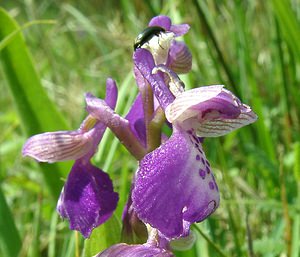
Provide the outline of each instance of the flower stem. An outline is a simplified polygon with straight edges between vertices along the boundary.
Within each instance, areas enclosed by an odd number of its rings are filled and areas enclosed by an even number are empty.
[[[150,148],[153,134],[151,129],[149,126],[150,123],[152,118],[154,109],[153,94],[151,87],[147,82],[144,87],[142,87],[140,91],[142,96],[143,106],[144,115],[144,119],[146,131],[146,144],[147,152],[150,152],[151,146]]]
[[[227,255],[223,253],[219,246],[214,243],[200,228],[196,225],[194,226],[193,226],[210,245],[220,254],[220,256],[224,257],[228,257]]]
[[[163,125],[166,120],[164,112],[162,108],[160,106],[156,111],[153,118],[150,123],[149,126],[149,140],[147,143],[147,152],[150,152],[157,148],[161,143],[161,129]]]

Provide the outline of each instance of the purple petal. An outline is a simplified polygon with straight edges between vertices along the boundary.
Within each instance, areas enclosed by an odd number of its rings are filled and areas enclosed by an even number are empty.
[[[167,31],[169,31],[171,26],[171,20],[168,16],[160,15],[161,16],[157,16],[151,19],[148,25],[151,26],[158,26],[163,28]]]
[[[184,42],[180,42],[173,40],[170,48],[169,55],[169,66],[174,72],[179,73],[187,73],[191,70],[192,66],[192,56],[189,50]]]
[[[212,86],[208,86],[190,90],[184,92],[176,98],[172,104],[170,104],[166,110],[166,116],[169,122],[178,124],[183,128],[194,128],[198,136],[203,137],[210,137],[221,136],[241,127],[247,125],[256,121],[257,117],[250,107],[244,104],[228,90],[224,89],[222,85],[216,85]]]
[[[170,31],[174,33],[176,37],[177,36],[181,36],[187,33],[190,27],[188,24],[186,24],[172,25],[171,19],[167,16],[161,15],[153,18],[151,20],[148,25],[151,26],[156,26],[163,27],[166,31]]]
[[[139,70],[135,65],[134,67],[134,75],[138,88],[140,92],[145,91],[148,84]]]
[[[217,207],[219,203],[219,192],[213,176],[208,162],[202,149],[200,141],[196,136],[192,130],[186,131],[180,131],[175,129],[172,136],[167,142],[152,152],[146,155],[140,163],[136,178],[136,182],[132,197],[133,201],[133,205],[140,219],[146,223],[157,229],[165,236],[170,239],[179,237],[183,235],[187,235],[190,223],[202,221],[210,215]]]
[[[140,72],[144,78],[151,86],[155,95],[158,100],[160,104],[164,109],[174,100],[174,96],[173,95],[165,84],[164,80],[162,78],[159,73],[157,74],[152,74],[152,71],[155,66],[153,58],[150,52],[144,49],[137,49],[134,54],[134,60],[135,66]]]
[[[94,130],[89,131],[84,133],[78,130],[79,131],[67,131],[49,132],[40,134],[33,136],[27,140],[23,147],[22,152],[23,156],[29,156],[41,162],[48,162],[50,163],[59,161],[72,160],[80,158],[89,152],[93,147],[93,136]]]
[[[146,145],[146,130],[144,120],[144,115],[142,98],[140,93],[139,93],[129,111],[125,118],[125,119],[129,121],[132,130],[136,137],[140,139],[144,146]]]
[[[67,131],[47,132],[33,136],[27,140],[23,147],[22,152],[23,156],[29,156],[41,162],[51,162],[49,163],[60,161],[73,160],[81,158],[86,155],[92,156],[96,150],[96,148],[101,139],[106,128],[105,125],[98,122],[89,115],[82,123],[79,129],[75,131]],[[105,101],[102,100],[105,104],[113,109],[115,108],[117,97],[117,88],[114,80],[111,79],[107,79],[106,88],[106,96]]]
[[[175,100],[170,104],[166,110],[166,117],[169,122],[173,123],[177,122],[181,122],[190,118],[199,113],[191,108],[198,104],[212,99],[217,96],[221,93],[224,86],[222,85],[214,85],[216,86],[211,86],[195,88],[194,89],[188,90],[177,96]]]
[[[177,37],[181,36],[185,34],[189,31],[190,27],[188,24],[181,24],[177,25],[172,25],[170,29],[170,31],[172,31],[175,35]]]
[[[105,100],[100,100],[105,106],[108,110],[109,109],[112,113],[115,108],[117,100],[118,92],[117,88],[116,83],[113,79],[109,78],[108,78],[106,82],[106,93]],[[89,153],[85,156],[85,159],[89,160],[94,155],[97,150],[97,147],[101,140],[107,127],[105,123],[101,122],[96,122],[95,127],[94,125],[93,142],[93,147]],[[87,119],[93,119],[91,115],[89,115],[83,123],[79,129],[84,130],[84,125]],[[91,98],[91,94],[87,94],[90,96]]]
[[[162,249],[152,246],[146,244],[142,245],[129,245],[122,243],[120,244],[114,245],[102,252],[95,256],[96,257],[175,257],[172,253],[166,250]]]
[[[104,100],[102,99],[97,98],[90,93],[89,92],[85,94],[86,102],[87,100],[89,101],[91,105],[95,106],[95,108],[104,109],[106,109],[107,112],[113,113],[116,105],[117,100],[118,92],[117,88],[116,83],[113,79],[109,78],[108,78],[106,82],[106,95]],[[81,126],[82,127],[84,127],[85,122],[85,120]],[[89,119],[89,116],[86,118]]]
[[[130,125],[128,121],[124,118],[115,113],[104,101],[95,97],[91,94],[86,94],[86,102],[87,106],[86,108],[90,115],[101,122],[111,129],[111,130],[118,138],[121,142],[128,150],[131,154],[139,160],[144,156],[145,148],[138,139],[132,130]]]
[[[103,100],[96,97],[90,93],[86,93],[86,108],[90,115],[101,122],[102,123],[106,126],[112,128],[121,129],[123,126],[124,130],[128,125],[128,121],[114,112],[114,110]]]
[[[115,109],[116,104],[117,100],[118,92],[117,88],[116,83],[113,79],[109,78],[108,78],[106,82],[106,92],[105,101],[110,108]]]
[[[87,106],[86,107],[87,111],[94,117],[100,121],[107,126],[110,122],[110,121],[114,119],[115,112],[114,111],[105,101],[96,97],[90,93],[86,93],[85,99],[86,97],[86,102]]]
[[[80,231],[85,238],[89,237],[93,229],[106,221],[112,214],[116,207],[118,200],[118,194],[114,192],[112,183],[108,175],[101,170],[90,164],[90,163],[83,160],[77,160],[73,166],[61,194],[58,202],[57,209],[62,218],[68,219],[70,223],[70,229]]]

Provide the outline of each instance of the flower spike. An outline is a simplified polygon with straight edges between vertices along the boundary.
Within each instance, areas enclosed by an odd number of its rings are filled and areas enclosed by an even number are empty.
[[[192,56],[185,43],[176,41],[178,37],[187,33],[190,27],[186,24],[174,25],[169,17],[161,15],[153,18],[135,40],[133,57],[135,78],[139,93],[125,118],[115,112],[118,91],[115,81],[109,78],[106,82],[106,99],[100,99],[87,92],[85,96],[87,116],[77,130],[69,131],[46,132],[29,138],[23,148],[23,155],[32,157],[41,162],[52,162],[70,160],[75,160],[57,203],[57,210],[61,217],[69,221],[70,229],[77,230],[86,238],[90,237],[93,230],[110,218],[116,208],[119,198],[118,194],[113,190],[113,183],[106,172],[92,164],[92,160],[105,131],[108,127],[138,162],[138,168],[133,177],[127,202],[123,212],[122,241],[133,244],[117,243],[93,257],[175,257],[170,249],[187,249],[194,244],[195,238],[190,228],[193,223],[202,221],[209,217],[219,207],[220,197],[219,190],[209,162],[206,158],[202,145],[204,138],[224,135],[232,131],[255,121],[257,117],[250,107],[244,104],[222,85],[205,86],[185,91],[185,85],[177,74],[190,72],[192,65]]]

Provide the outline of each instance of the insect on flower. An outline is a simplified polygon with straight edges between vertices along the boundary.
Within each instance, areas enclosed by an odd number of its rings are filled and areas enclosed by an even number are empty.
[[[166,32],[167,31],[163,28],[158,26],[150,26],[145,29],[139,34],[135,40],[134,45],[134,51],[139,48],[140,48],[146,43],[152,39],[152,37],[157,36],[162,32]]]

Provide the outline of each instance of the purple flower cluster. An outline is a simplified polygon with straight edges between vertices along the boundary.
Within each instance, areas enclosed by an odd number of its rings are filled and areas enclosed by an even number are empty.
[[[112,214],[117,205],[118,198],[108,174],[93,165],[91,160],[107,126],[138,161],[138,166],[123,215],[123,233],[129,237],[133,234],[145,240],[144,244],[117,244],[98,254],[97,257],[138,256],[172,256],[169,243],[173,240],[189,236],[191,224],[205,219],[216,210],[219,204],[219,191],[209,163],[202,148],[203,138],[221,136],[255,121],[257,117],[250,107],[244,104],[222,85],[205,86],[185,91],[183,83],[176,74],[190,72],[192,57],[184,42],[179,42],[174,39],[188,32],[189,28],[187,24],[173,25],[167,16],[157,16],[150,21],[149,26],[157,26],[163,28],[160,33],[151,37],[138,48],[133,53],[134,72],[139,92],[128,114],[123,118],[114,111],[117,99],[117,88],[113,79],[108,79],[106,85],[106,96],[104,100],[97,98],[90,93],[86,94],[86,108],[88,115],[77,131],[69,131],[49,132],[33,136],[24,144],[23,155],[31,157],[41,162],[54,162],[68,160],[75,160],[74,164],[59,198],[57,210],[62,217],[69,220],[71,229],[80,231],[84,237],[89,237],[93,229],[105,222]],[[172,134],[169,138],[162,133],[162,127],[166,123],[172,130]]]

